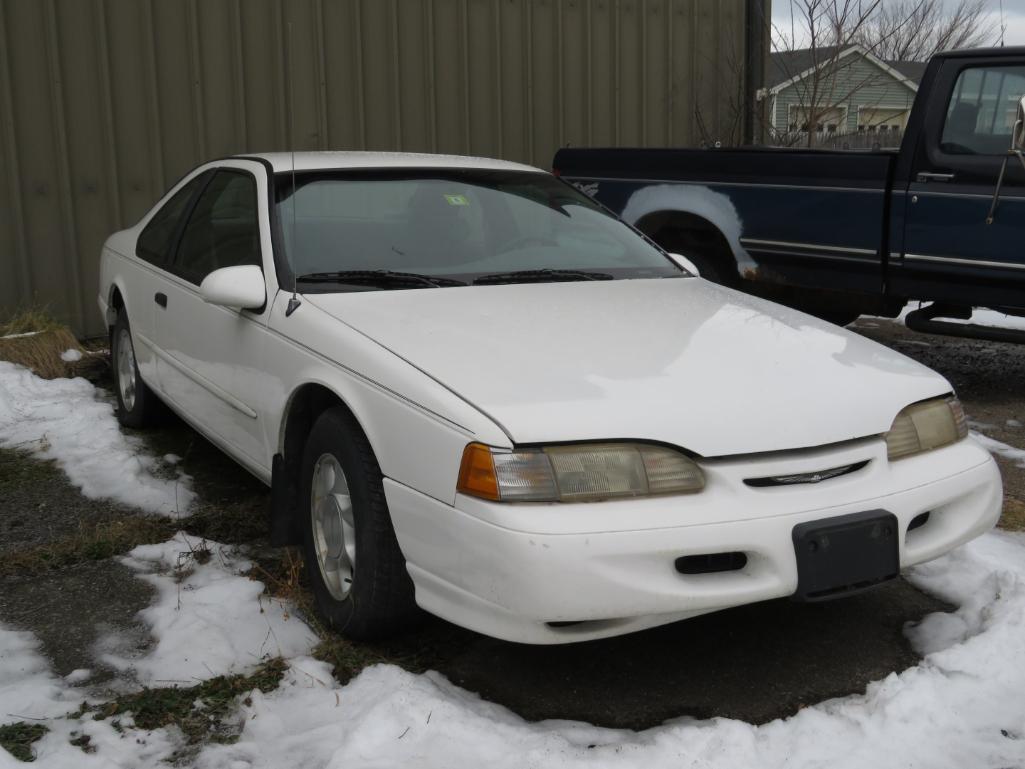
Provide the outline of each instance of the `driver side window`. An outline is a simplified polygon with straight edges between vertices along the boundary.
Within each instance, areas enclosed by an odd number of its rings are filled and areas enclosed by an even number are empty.
[[[198,199],[182,235],[173,271],[190,282],[198,285],[211,272],[224,267],[248,264],[261,264],[257,198],[255,181],[249,173],[220,169]]]
[[[1025,66],[1018,66],[966,68],[957,78],[948,107],[940,144],[940,151],[953,155],[1003,155],[1009,148],[1019,99],[1025,94]]]

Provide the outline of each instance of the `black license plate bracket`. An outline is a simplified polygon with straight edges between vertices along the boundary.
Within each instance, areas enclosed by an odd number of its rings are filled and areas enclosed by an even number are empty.
[[[898,576],[900,570],[899,559],[898,524],[896,516],[886,510],[872,510],[798,524],[792,531],[798,574],[798,586],[793,599],[804,601],[820,601],[848,595],[867,589]]]

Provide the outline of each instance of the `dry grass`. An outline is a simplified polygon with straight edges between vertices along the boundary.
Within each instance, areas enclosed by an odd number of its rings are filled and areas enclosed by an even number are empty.
[[[270,692],[278,687],[287,667],[283,660],[275,658],[265,662],[249,675],[218,676],[189,687],[145,688],[138,692],[124,695],[111,702],[91,707],[97,720],[131,713],[136,727],[149,730],[172,726],[179,727],[191,745],[207,738],[222,742],[231,742],[237,735],[240,725],[234,720],[238,700],[253,691]]]
[[[998,523],[1001,528],[1020,531],[1025,531],[1025,502],[1012,497],[1005,497],[1002,515]]]
[[[70,349],[82,352],[82,347],[70,330],[56,321],[44,308],[32,308],[20,311],[5,322],[0,323],[0,359],[27,367],[41,377],[49,379],[83,373],[103,360],[100,356],[85,353],[81,361],[73,363],[66,362],[60,357],[63,352]]]
[[[63,326],[51,315],[45,307],[30,307],[17,312],[7,320],[0,323],[0,337],[12,335],[27,334],[57,330]]]
[[[134,516],[117,520],[81,526],[75,534],[40,545],[8,553],[0,562],[0,576],[39,574],[79,563],[102,560],[128,552],[139,545],[165,541],[173,535],[178,527],[175,523],[161,518]]]

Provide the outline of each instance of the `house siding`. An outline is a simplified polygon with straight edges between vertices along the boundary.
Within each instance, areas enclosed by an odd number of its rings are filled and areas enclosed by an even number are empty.
[[[859,53],[853,53],[839,60],[837,72],[830,85],[824,77],[820,83],[820,89],[825,89],[818,100],[819,107],[841,104],[847,108],[846,121],[844,127],[848,133],[858,132],[858,108],[884,108],[910,109],[916,94],[902,82]],[[789,128],[788,118],[791,107],[809,106],[811,99],[811,77],[785,87],[776,96],[773,126],[777,131],[784,132]]]

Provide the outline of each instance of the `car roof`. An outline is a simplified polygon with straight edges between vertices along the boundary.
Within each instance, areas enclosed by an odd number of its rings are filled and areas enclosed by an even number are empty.
[[[304,151],[294,153],[294,167],[296,171],[383,168],[397,169],[406,168],[445,168],[521,171],[545,173],[540,169],[528,165],[495,159],[455,155],[390,152],[343,151]],[[292,171],[293,165],[293,154],[289,152],[273,152],[269,153],[246,153],[236,158],[260,158],[270,163],[275,173]]]

